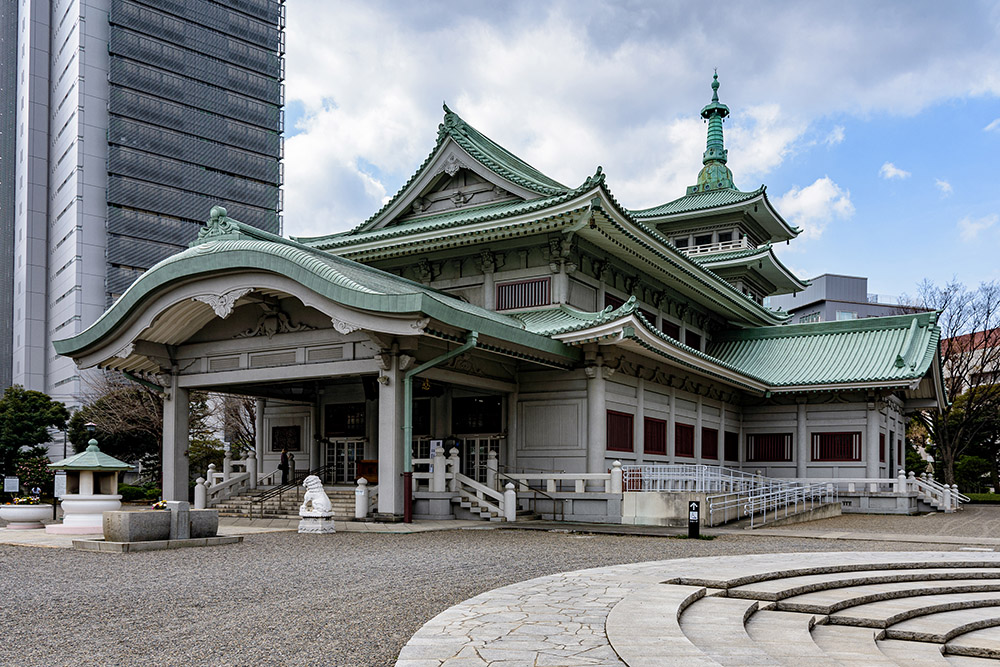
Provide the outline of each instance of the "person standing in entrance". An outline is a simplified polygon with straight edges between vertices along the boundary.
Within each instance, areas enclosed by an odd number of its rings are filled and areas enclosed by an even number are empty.
[[[288,483],[289,462],[287,449],[282,449],[281,456],[278,468],[281,472],[281,484],[284,485]]]

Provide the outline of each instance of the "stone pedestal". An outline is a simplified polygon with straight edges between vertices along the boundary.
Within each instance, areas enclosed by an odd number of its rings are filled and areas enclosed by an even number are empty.
[[[334,524],[333,513],[316,513],[300,513],[300,522],[298,526],[298,533],[303,534],[328,534],[336,532]]]

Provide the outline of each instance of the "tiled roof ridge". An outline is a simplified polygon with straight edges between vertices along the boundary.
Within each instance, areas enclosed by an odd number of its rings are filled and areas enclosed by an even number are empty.
[[[654,217],[664,214],[661,209],[685,200],[691,200],[699,198],[710,199],[712,194],[729,192],[744,196],[743,197],[720,205],[727,206],[743,202],[764,194],[767,186],[761,185],[757,190],[745,192],[735,188],[721,188],[698,193],[686,194],[673,200],[642,209],[629,209],[630,214],[639,217]],[[679,212],[687,212],[715,208],[714,204],[691,208]]]
[[[909,327],[915,320],[919,327],[933,326],[937,323],[938,311],[927,311],[918,313],[825,322],[798,323],[774,326],[756,327],[726,331],[719,334],[714,338],[714,342],[802,337],[821,335],[831,333],[844,333],[861,332]]]
[[[638,306],[636,296],[631,296],[627,301],[617,308],[610,306],[598,311],[585,311],[574,307],[568,304],[558,304],[552,308],[539,309],[512,314],[513,317],[524,322],[526,329],[549,336],[564,334],[585,328],[613,321],[632,313],[637,312]],[[536,316],[540,317],[560,313],[576,320],[554,328],[539,327],[533,330],[531,322]]]

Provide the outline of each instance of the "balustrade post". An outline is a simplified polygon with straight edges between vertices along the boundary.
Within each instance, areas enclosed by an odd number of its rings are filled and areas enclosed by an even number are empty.
[[[503,510],[505,521],[512,522],[516,521],[517,503],[517,497],[514,485],[513,483],[508,482],[505,487],[504,496],[504,505]]]
[[[232,475],[232,451],[227,447],[224,453],[223,466],[223,482],[228,481]]]
[[[449,455],[448,464],[452,477],[449,484],[449,491],[456,492],[458,488],[458,481],[456,477],[459,473],[460,468],[459,451],[456,446],[449,450]]]
[[[855,493],[856,489],[855,483],[853,482],[849,482],[848,485],[848,492],[851,493]]]
[[[258,474],[257,461],[255,451],[251,449],[246,456],[245,462],[246,464],[246,471],[249,476],[249,489],[256,489],[258,485]]]
[[[296,471],[295,464],[295,458],[293,453],[288,453],[288,478],[289,482],[294,482],[295,478]]]
[[[206,480],[201,477],[196,479],[194,490],[194,509],[205,509],[207,506],[207,487]]]
[[[443,447],[436,447],[433,460],[433,470],[431,484],[431,490],[434,492],[444,492],[446,489],[446,481],[447,463],[444,454]]]
[[[497,489],[498,460],[497,459],[497,453],[490,449],[487,456],[486,471],[486,485],[491,489]]]
[[[206,479],[209,486],[216,485],[216,481],[214,477],[216,473],[216,465],[213,463],[208,466],[205,479]]]
[[[615,494],[621,494],[623,491],[623,477],[622,464],[620,460],[615,460],[612,465],[610,484],[610,493]]]
[[[907,478],[907,486],[903,488],[906,491],[916,491],[916,477],[914,471],[909,471]]]
[[[899,494],[905,493],[906,489],[906,474],[905,470],[900,470],[897,479],[895,487],[895,492]]]
[[[952,488],[948,485],[944,485],[943,490],[943,499],[944,511],[948,511],[952,510]]]
[[[954,509],[959,509],[960,505],[959,494],[959,490],[957,484],[952,484],[952,500],[954,504]]]
[[[369,506],[369,495],[368,482],[366,478],[362,477],[357,480],[357,487],[355,491],[355,519],[360,520],[364,520],[367,518]]]

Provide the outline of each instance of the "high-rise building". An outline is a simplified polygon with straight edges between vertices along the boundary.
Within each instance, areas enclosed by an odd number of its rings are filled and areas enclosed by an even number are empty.
[[[144,271],[194,240],[212,205],[219,203],[250,224],[280,234],[284,25],[284,0],[18,0],[16,7],[16,139],[11,145],[4,134],[3,159],[11,158],[15,171],[13,211],[1,208],[0,235],[12,225],[13,256],[10,292],[13,296],[12,354],[8,354],[12,382],[45,392],[71,405],[78,403],[82,387],[79,371],[70,360],[56,355],[50,341],[71,336],[87,327]],[[14,13],[10,1],[3,11]]]
[[[17,56],[17,37],[18,33],[17,6],[15,0],[3,0],[0,4],[0,391],[10,385],[12,377],[13,311],[13,257],[15,182],[15,156]]]

